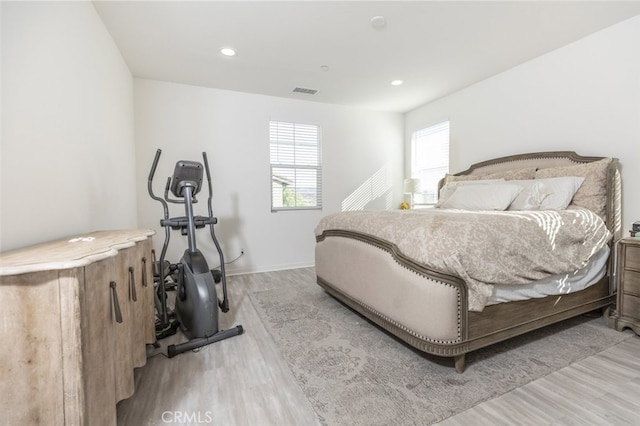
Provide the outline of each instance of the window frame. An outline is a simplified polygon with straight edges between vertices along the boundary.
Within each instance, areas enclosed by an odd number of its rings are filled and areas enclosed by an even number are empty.
[[[415,206],[432,206],[436,204],[439,198],[438,185],[439,181],[449,172],[450,160],[450,130],[451,124],[449,119],[445,119],[426,126],[411,133],[410,172],[410,177],[416,179],[420,180],[421,191],[412,194],[412,208]],[[436,166],[428,168],[419,166],[419,154],[416,152],[420,150],[419,143],[437,143],[439,137],[444,137],[443,132],[446,132],[446,146],[440,146],[435,149],[440,151],[441,157],[446,157],[446,166],[443,161]],[[439,176],[430,180],[424,178],[427,173]],[[433,150],[433,148],[423,148],[423,150]],[[430,189],[429,193],[425,192],[425,188]],[[428,140],[431,135],[432,141]],[[416,197],[419,201],[415,201]]]
[[[320,124],[275,120],[269,120],[269,140],[270,162],[270,184],[271,212],[313,210],[322,210],[322,130]],[[315,205],[301,205],[287,206],[283,205],[279,206],[273,203],[276,201],[274,184],[279,180],[283,181],[287,180],[287,176],[274,174],[275,169],[286,169],[293,170],[294,177],[292,183],[294,190],[293,194],[294,200],[297,204],[298,197],[302,197],[298,183],[304,177],[298,178],[297,175],[298,171],[315,171],[315,179],[310,178],[311,182],[315,180],[314,193],[316,195],[311,197],[315,200]],[[275,144],[279,147],[285,147],[293,144],[291,152],[293,156],[293,161],[284,162],[282,161],[274,162],[274,139],[279,141]],[[287,127],[292,126],[292,140],[285,143],[278,136],[273,134],[273,125]],[[314,128],[317,137],[313,140],[302,138],[297,140],[295,135],[297,126],[304,128]],[[297,148],[299,145],[308,147],[316,144],[315,155],[309,156],[309,152],[304,153],[304,148],[301,153]],[[297,153],[300,153],[301,160],[297,162]],[[315,160],[315,164],[307,164],[311,160]]]

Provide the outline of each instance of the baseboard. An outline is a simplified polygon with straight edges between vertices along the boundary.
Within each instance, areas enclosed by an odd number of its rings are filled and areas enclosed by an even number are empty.
[[[226,276],[242,275],[258,273],[279,271],[284,270],[297,269],[313,267],[316,265],[313,263],[300,263],[298,264],[292,264],[276,265],[257,268],[237,269],[226,269]]]

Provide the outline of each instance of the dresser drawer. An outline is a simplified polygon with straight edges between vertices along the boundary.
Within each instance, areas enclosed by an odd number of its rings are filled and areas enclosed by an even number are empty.
[[[638,246],[626,245],[625,262],[625,269],[633,269],[640,272],[640,247]]]
[[[640,272],[625,269],[622,273],[623,287],[623,292],[626,294],[632,294],[640,297]]]
[[[640,318],[640,297],[635,296],[626,294],[622,298],[621,303],[622,301],[622,317]]]

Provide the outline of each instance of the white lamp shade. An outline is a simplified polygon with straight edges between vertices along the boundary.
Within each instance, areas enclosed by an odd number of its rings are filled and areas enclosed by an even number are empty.
[[[404,193],[409,194],[417,193],[421,192],[421,190],[420,179],[414,178],[408,178],[404,180]]]

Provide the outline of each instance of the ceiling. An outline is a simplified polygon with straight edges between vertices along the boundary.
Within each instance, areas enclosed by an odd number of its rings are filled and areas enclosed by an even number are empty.
[[[198,1],[115,1],[110,2],[94,2],[95,8],[115,41],[134,76],[171,82],[386,111],[405,112],[553,50],[640,13],[640,1],[532,1],[385,1],[276,1]],[[369,23],[374,16],[383,16],[386,24],[382,29],[377,29]],[[233,57],[225,57],[220,52],[221,47],[233,47],[238,53]],[[292,92],[297,87],[318,90],[315,95]],[[401,86],[391,86],[391,80],[404,80]]]

